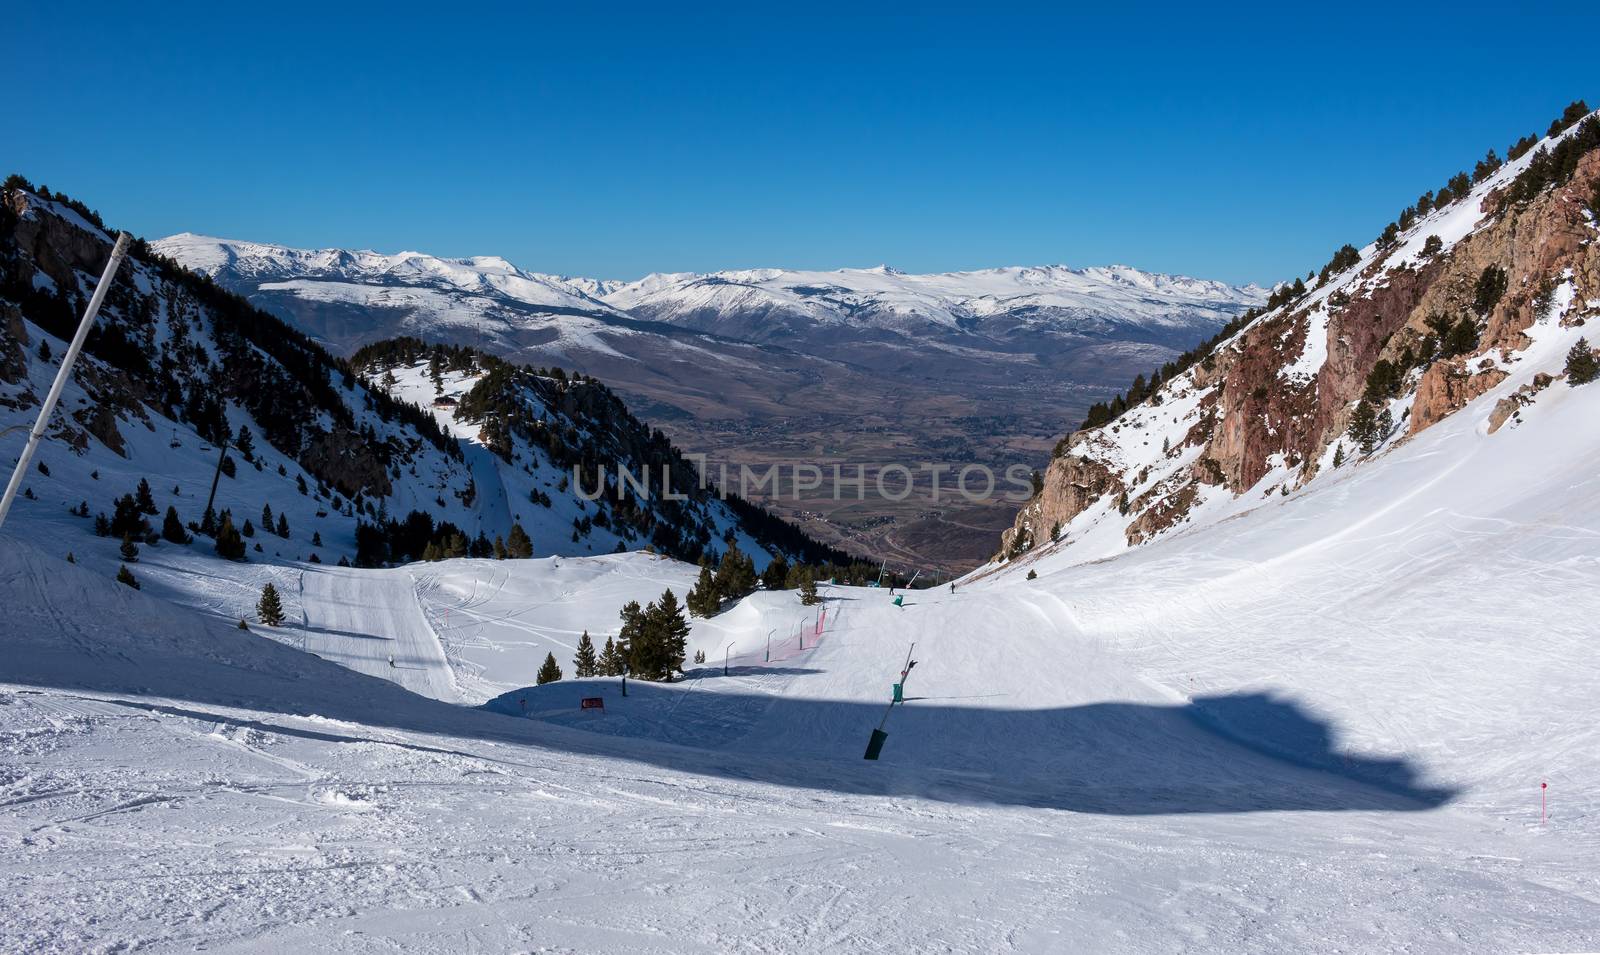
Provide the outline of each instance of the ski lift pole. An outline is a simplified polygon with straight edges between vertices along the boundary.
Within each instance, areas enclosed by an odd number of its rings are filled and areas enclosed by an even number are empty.
[[[120,233],[111,251],[110,257],[72,340],[63,358],[51,388],[44,401],[37,421],[20,456],[13,474],[0,500],[0,527],[4,523],[38,444],[43,435],[73,366],[81,351],[89,331],[113,282],[113,277],[128,250],[131,240],[130,234]]]
[[[215,497],[222,472],[223,464],[226,459],[231,437],[228,433],[224,433],[223,439],[220,443],[220,452],[215,470],[208,500],[204,513],[212,513]]]
[[[872,731],[864,758],[868,760],[878,760],[887,737],[884,727],[896,703],[904,704],[903,688],[908,676],[916,661],[912,659],[915,645],[914,641],[908,651],[906,663],[901,672],[900,682],[893,685],[893,696],[878,727]]]

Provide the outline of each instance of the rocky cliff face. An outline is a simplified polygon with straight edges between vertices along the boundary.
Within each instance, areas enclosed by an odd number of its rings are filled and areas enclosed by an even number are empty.
[[[1001,558],[1013,559],[1041,545],[1079,548],[1087,560],[1144,542],[1180,525],[1225,516],[1273,495],[1287,495],[1338,466],[1352,467],[1437,424],[1495,389],[1522,366],[1538,333],[1545,338],[1600,315],[1600,157],[1593,129],[1578,124],[1564,134],[1588,145],[1566,180],[1525,195],[1528,170],[1560,137],[1502,167],[1456,201],[1420,217],[1412,227],[1361,251],[1358,263],[1258,317],[1188,370],[1112,423],[1070,437],[1046,471],[1040,492],[1002,537]],[[1497,428],[1525,409],[1538,389],[1500,397]],[[1375,424],[1363,432],[1362,417],[1370,412]],[[1560,367],[1543,370],[1546,381],[1559,374]]]

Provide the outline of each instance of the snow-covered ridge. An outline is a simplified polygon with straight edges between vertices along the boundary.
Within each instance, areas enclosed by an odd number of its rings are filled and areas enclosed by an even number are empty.
[[[610,314],[613,310],[593,295],[615,284],[584,279],[572,281],[556,276],[524,271],[499,256],[444,258],[413,251],[385,254],[367,250],[326,249],[306,250],[274,245],[183,233],[152,242],[152,248],[193,270],[214,277],[223,272],[264,283],[276,281],[314,280],[377,286],[421,286],[515,301],[535,307],[549,307]]]
[[[930,274],[908,274],[886,266],[829,270],[744,269],[704,273],[654,273],[632,282],[551,275],[524,270],[499,257],[442,258],[412,251],[387,254],[364,250],[326,249],[310,250],[184,233],[153,242],[154,249],[199,272],[268,289],[312,296],[311,282],[330,282],[361,286],[421,286],[517,302],[525,305],[608,315],[626,313],[671,322],[714,308],[730,314],[774,306],[821,321],[861,320],[875,312],[944,325],[1030,309],[1051,309],[1064,313],[1114,317],[1121,322],[1167,326],[1192,323],[1196,312],[1212,318],[1219,309],[1235,309],[1262,301],[1267,293],[1262,288],[1145,271],[1122,265],[1076,269],[1062,265],[1002,268]]]
[[[1028,309],[1108,316],[1133,324],[1170,325],[1191,321],[1190,311],[1212,313],[1219,306],[1237,309],[1264,300],[1266,292],[1255,286],[1234,286],[1210,280],[1148,272],[1121,265],[1077,269],[1059,265],[909,275],[885,266],[867,269],[809,270],[757,269],[695,274],[655,274],[611,292],[605,300],[619,307],[671,322],[707,310],[737,311],[760,306],[777,307],[821,321],[861,321],[874,313],[917,318],[940,325],[956,325],[960,320],[1016,313],[1018,321],[1030,320],[1021,314]]]

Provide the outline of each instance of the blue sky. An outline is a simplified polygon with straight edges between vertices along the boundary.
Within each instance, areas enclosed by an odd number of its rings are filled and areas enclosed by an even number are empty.
[[[1600,14],[1586,4],[1423,7],[1325,4],[1316,9],[1116,5],[1115,10],[928,6],[865,14],[846,6],[554,7],[238,4],[65,4],[22,1],[0,70],[10,102],[0,132],[0,166],[81,198],[114,224],[152,238],[183,230],[295,245],[500,255],[535,271],[626,278],[654,271],[891,265],[912,272],[1021,264],[1125,264],[1239,282],[1269,282],[1319,267],[1341,242],[1364,243],[1419,193],[1549,120],[1575,97],[1600,107],[1600,72],[1592,55]]]

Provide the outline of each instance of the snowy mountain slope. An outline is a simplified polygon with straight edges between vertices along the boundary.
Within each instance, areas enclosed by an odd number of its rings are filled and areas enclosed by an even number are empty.
[[[1332,264],[1314,287],[1254,314],[1244,327],[1185,365],[1168,364],[1160,388],[1139,395],[1115,421],[1075,433],[1059,445],[1039,495],[1025,507],[1002,541],[1002,557],[1014,557],[1040,545],[1071,551],[1077,561],[1095,560],[1181,528],[1213,523],[1368,463],[1467,406],[1483,408],[1497,434],[1516,427],[1543,408],[1569,354],[1600,307],[1600,246],[1592,196],[1600,179],[1600,122],[1591,114],[1498,168],[1481,166],[1475,186],[1461,175],[1454,198],[1407,212],[1408,225]],[[1560,153],[1571,166],[1565,178],[1550,185],[1551,155]],[[1363,419],[1371,446],[1362,449]]]
[[[1599,591],[1600,491],[1592,472],[1599,394],[1577,388],[1512,432],[1515,467],[1484,469],[1482,420],[1459,414],[1377,462],[1238,518],[1091,565],[1042,556],[1035,581],[1014,573],[909,595],[900,609],[872,588],[826,588],[822,632],[793,592],[759,593],[693,629],[690,645],[712,659],[676,685],[590,680],[520,687],[547,646],[568,670],[574,630],[602,639],[622,604],[689,581],[693,568],[645,555],[525,561],[447,561],[379,572],[308,566],[292,610],[313,617],[336,609],[380,677],[413,679],[380,661],[411,637],[393,632],[388,578],[414,573],[416,600],[471,700],[509,686],[488,712],[429,701],[227,626],[241,610],[219,606],[215,623],[20,543],[0,550],[0,599],[10,614],[0,736],[8,755],[1,855],[14,887],[0,896],[6,946],[87,948],[121,939],[160,949],[223,941],[239,950],[346,948],[355,941],[402,951],[490,951],[536,942],[603,951],[874,948],[888,917],[906,946],[998,950],[1329,951],[1402,947],[1416,952],[1592,949],[1599,785],[1588,629]],[[859,757],[913,640],[917,662],[879,764]],[[1551,782],[1551,821],[1539,825],[1536,781]],[[603,696],[604,713],[577,709],[578,696]],[[220,564],[218,577],[257,572],[251,565]],[[302,627],[270,632],[293,647]]]
[[[410,253],[393,256],[335,250],[308,251],[182,234],[154,246],[343,353],[399,335],[473,347],[530,365],[558,364],[608,381],[639,412],[660,423],[676,443],[720,463],[766,465],[820,445],[843,463],[878,468],[886,459],[1041,462],[1050,438],[1135,370],[1176,356],[1264,297],[1264,290],[1125,268],[1011,268],[933,275],[906,275],[888,268],[823,271],[747,270],[706,274],[655,274],[628,284],[521,273],[496,259],[446,260]],[[826,542],[856,552],[965,570],[992,552],[991,529],[1008,519],[962,503],[953,511],[925,499],[925,488],[904,507],[866,504],[835,520],[827,498],[767,502]]]
[[[223,437],[236,443],[217,486],[214,513],[230,512],[252,560],[401,560],[456,535],[481,551],[520,525],[539,554],[590,554],[650,545],[692,559],[731,536],[763,565],[773,549],[815,560],[834,557],[759,510],[701,493],[678,453],[597,382],[506,368],[494,384],[476,388],[487,370],[469,357],[450,372],[450,393],[439,395],[429,378],[425,350],[364,369],[365,378],[272,318],[138,248],[118,276],[15,513],[59,533],[60,553],[116,546],[124,531],[97,538],[94,516],[115,514],[114,501],[148,482],[152,509],[132,535],[147,552],[175,546],[208,553],[212,543],[202,524]],[[109,245],[109,236],[64,201],[17,189],[6,191],[0,237],[0,428],[30,426]],[[572,485],[573,468],[639,471],[670,460],[678,470],[676,485],[698,494],[690,503],[651,501],[631,506],[582,500]],[[417,513],[432,523],[408,551],[364,555],[356,532]],[[170,506],[196,542],[161,540],[163,517]],[[458,420],[453,402],[473,395],[480,403],[469,419]]]

